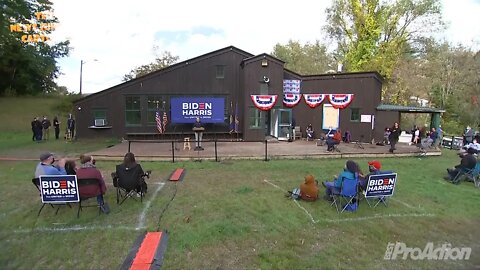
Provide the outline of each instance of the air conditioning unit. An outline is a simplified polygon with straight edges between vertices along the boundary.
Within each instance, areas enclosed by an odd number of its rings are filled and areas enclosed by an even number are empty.
[[[95,119],[95,126],[105,126],[106,124],[106,119]]]

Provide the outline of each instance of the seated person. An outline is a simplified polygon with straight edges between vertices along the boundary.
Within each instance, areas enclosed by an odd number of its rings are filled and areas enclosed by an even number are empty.
[[[308,175],[305,177],[305,181],[304,183],[300,185],[300,196],[302,200],[309,201],[313,201],[317,200],[318,196],[318,188],[317,183],[312,175]]]
[[[118,184],[114,182],[114,186],[119,186],[123,188],[128,192],[132,190],[136,190],[136,192],[141,192],[146,193],[147,189],[147,185],[143,178],[145,174],[140,164],[136,163],[135,157],[133,153],[129,152],[124,156],[124,160],[122,164],[116,166],[116,175],[118,180]]]
[[[65,164],[66,160],[63,158],[59,160],[56,166],[54,165],[55,161],[54,154],[49,152],[45,152],[47,153],[42,153],[40,156],[40,163],[37,164],[35,171],[35,178],[39,178],[39,176],[44,175],[65,175],[67,174],[65,170]]]
[[[429,147],[433,146],[436,141],[438,137],[438,133],[437,133],[435,128],[432,128],[430,134],[429,132],[429,136],[426,139],[426,145]]]
[[[341,132],[340,129],[337,129],[333,136],[334,137],[331,137],[327,138],[326,143],[328,147],[327,146],[327,150],[328,152],[333,151],[334,147],[334,145],[338,145],[341,142],[342,138]]]
[[[327,200],[331,200],[333,194],[339,194],[341,190],[342,185],[344,181],[348,181],[355,180],[359,171],[359,169],[358,164],[351,160],[348,160],[345,165],[344,169],[340,174],[339,176],[334,176],[334,181],[326,182],[322,182],[322,184],[326,189],[326,193],[324,197]]]
[[[346,131],[344,135],[343,140],[345,143],[350,143],[351,141],[351,135],[350,131]]]
[[[390,143],[389,138],[391,133],[390,128],[386,127],[388,128],[385,128],[383,143],[386,145],[389,145]]]
[[[474,154],[474,149],[472,148],[468,148],[467,153],[466,155],[461,158],[461,160],[460,164],[455,166],[454,168],[449,168],[447,169],[448,177],[449,180],[453,180],[459,172],[464,172],[472,169],[476,166],[477,160]]]
[[[107,215],[110,211],[109,205],[104,201],[103,195],[106,191],[106,186],[101,172],[97,169],[95,165],[95,161],[92,156],[81,154],[80,159],[81,166],[76,171],[77,179],[81,179],[92,178],[99,179],[100,183],[101,194],[97,196],[97,202],[100,207],[101,211]]]
[[[310,140],[314,140],[314,131],[312,125],[313,124],[309,124],[306,128],[306,131],[307,141]]]
[[[467,150],[470,148],[473,149],[475,154],[476,154],[480,153],[480,145],[477,141],[477,139],[473,139],[472,143],[466,145],[462,147],[463,151],[461,150],[462,151],[458,154],[461,156],[465,155]]]
[[[384,173],[380,171],[380,170],[382,166],[379,160],[373,160],[368,162],[369,169],[369,173],[367,175],[363,175],[361,172],[359,175],[359,188],[363,191],[367,190],[366,189],[368,180],[371,175],[376,175]]]
[[[74,160],[67,160],[65,163],[65,170],[67,175],[76,175],[76,164]]]

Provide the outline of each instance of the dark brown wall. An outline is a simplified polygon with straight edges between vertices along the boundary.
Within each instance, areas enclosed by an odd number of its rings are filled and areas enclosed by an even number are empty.
[[[267,76],[270,80],[268,84],[268,95],[278,95],[278,99],[275,108],[279,108],[283,107],[282,103],[284,71],[283,62],[274,59],[270,57],[261,57],[261,56],[245,62],[243,72],[244,76],[243,80],[245,87],[243,98],[246,104],[243,111],[243,119],[247,120],[242,122],[244,133],[244,140],[265,140],[265,131],[264,127],[258,128],[250,128],[248,115],[250,107],[254,106],[252,101],[250,95],[259,95],[262,82],[263,76]],[[261,63],[265,58],[269,62],[267,67],[262,66]],[[265,115],[269,112],[262,112]]]
[[[376,112],[375,108],[380,104],[381,90],[381,83],[375,73],[366,73],[364,74],[338,74],[303,77],[301,89],[303,94],[313,93],[334,94],[354,94],[354,99],[350,105],[344,109],[340,109],[340,128],[343,133],[348,130],[352,133],[352,140],[359,140],[363,134],[364,141],[370,141],[372,136],[371,127],[371,123],[350,122],[351,108],[360,108],[360,115],[374,115]],[[310,122],[316,132],[317,137],[322,127],[323,113],[323,104],[330,102],[326,100],[319,106],[313,109],[311,108],[302,100],[294,109],[294,115],[297,126],[301,126],[303,133],[306,127]]]
[[[396,122],[400,123],[400,112],[390,111],[377,111],[376,119],[375,124],[374,137],[375,141],[382,141],[383,139],[384,132],[386,127],[392,128],[394,123]],[[402,129],[402,126],[399,127]]]
[[[226,106],[230,106],[230,100],[239,101],[239,106],[242,106],[240,77],[241,61],[248,56],[233,50],[227,50],[223,52],[202,58],[180,63],[164,72],[158,72],[112,88],[86,98],[76,103],[76,108],[81,106],[82,110],[76,112],[77,130],[78,137],[92,137],[101,135],[123,137],[125,133],[140,132],[156,132],[155,125],[147,125],[147,95],[164,95],[168,96],[179,95],[226,96]],[[132,95],[141,96],[142,122],[140,126],[130,127],[125,126],[125,95]],[[113,128],[109,130],[96,130],[85,128],[93,124],[93,114],[91,110],[95,108],[107,108],[107,121]],[[216,79],[216,65],[225,65],[225,77],[221,79]],[[227,131],[228,124],[211,126],[213,128]],[[168,130],[173,132],[173,126],[169,125]],[[192,126],[182,127],[190,130]]]

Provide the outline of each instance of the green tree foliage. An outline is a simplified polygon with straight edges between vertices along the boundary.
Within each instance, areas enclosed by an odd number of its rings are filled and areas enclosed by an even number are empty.
[[[318,40],[314,44],[307,43],[303,45],[298,41],[289,40],[289,41],[286,45],[276,44],[273,50],[272,55],[286,62],[285,67],[293,71],[304,75],[311,74],[321,74],[335,68],[334,58],[327,50],[326,46],[321,44]]]
[[[50,93],[55,91],[57,86],[54,80],[59,76],[60,71],[57,65],[57,59],[68,55],[69,49],[69,41],[65,41],[54,44],[47,42],[26,43],[21,41],[21,36],[27,34],[20,32],[10,32],[10,25],[17,24],[24,24],[39,23],[36,12],[50,11],[52,4],[49,0],[0,0],[1,13],[0,24],[0,95],[20,95],[44,93]],[[29,32],[28,34],[41,34],[48,35],[53,30],[49,29],[45,30],[36,29]],[[58,23],[57,17],[52,16],[41,20],[42,23]]]
[[[161,55],[156,57],[155,61],[149,64],[140,66],[133,69],[127,74],[125,75],[124,76],[122,80],[125,82],[148,74],[155,71],[165,68],[177,62],[178,62],[179,58],[178,56],[172,56],[170,52],[166,51],[164,51]],[[154,48],[155,50],[158,48]]]
[[[439,0],[388,0],[384,1],[376,0],[334,0],[333,5],[327,9],[327,25],[325,29],[328,34],[337,44],[336,55],[343,60],[346,71],[365,71],[376,70],[389,81],[399,60],[407,50],[417,47],[415,43],[420,38],[438,29],[442,24],[440,14],[441,10]]]

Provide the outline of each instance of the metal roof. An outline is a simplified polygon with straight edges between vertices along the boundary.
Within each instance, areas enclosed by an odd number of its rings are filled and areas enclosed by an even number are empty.
[[[380,104],[376,109],[380,111],[395,111],[402,112],[423,113],[444,113],[445,111],[444,109],[440,109],[427,107],[422,107],[406,106],[387,104]]]

